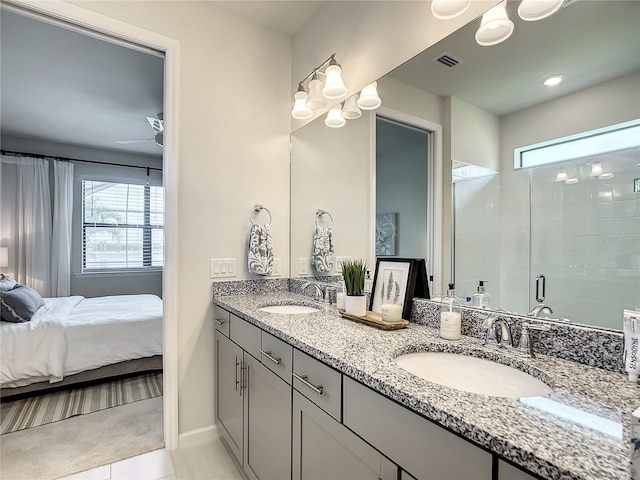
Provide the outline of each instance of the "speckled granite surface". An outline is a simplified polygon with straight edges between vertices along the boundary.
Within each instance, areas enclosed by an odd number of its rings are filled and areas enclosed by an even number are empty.
[[[403,330],[383,331],[340,318],[334,306],[319,306],[321,312],[301,315],[285,315],[260,312],[258,308],[272,304],[312,303],[308,297],[283,291],[277,293],[214,297],[215,303],[399,403],[544,478],[555,480],[628,480],[630,476],[630,413],[640,405],[640,385],[629,383],[624,375],[542,355],[532,359],[521,359],[495,353],[484,348],[480,339],[467,336],[456,342],[449,342],[440,338],[434,328],[413,323]],[[430,350],[470,353],[517,366],[551,385],[555,392],[542,398],[552,401],[546,406],[541,403],[467,393],[423,380],[398,367],[394,360],[397,355],[408,352]],[[564,417],[544,410],[550,405],[567,411]],[[595,419],[600,419],[607,432],[596,429]],[[585,414],[596,415],[578,422]]]

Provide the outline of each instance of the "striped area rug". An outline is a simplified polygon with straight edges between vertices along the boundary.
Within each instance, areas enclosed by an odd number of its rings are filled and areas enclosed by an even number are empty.
[[[91,386],[61,391],[43,395],[12,401],[3,402],[0,406],[0,435],[54,422],[75,416],[94,412],[162,395],[162,373],[153,373]]]

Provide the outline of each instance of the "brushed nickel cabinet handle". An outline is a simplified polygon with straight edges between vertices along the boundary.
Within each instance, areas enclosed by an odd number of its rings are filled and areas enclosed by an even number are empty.
[[[266,351],[260,350],[260,353],[270,360],[274,363],[276,364],[280,364],[281,360],[281,358],[276,358],[272,356],[270,351]]]
[[[317,393],[317,394],[322,395],[323,393],[323,386],[321,385],[314,385],[307,380],[309,376],[305,375],[301,376],[293,372],[293,377],[297,379],[302,383]]]
[[[218,320],[219,319],[214,319],[217,324],[221,326],[225,324],[226,322]]]

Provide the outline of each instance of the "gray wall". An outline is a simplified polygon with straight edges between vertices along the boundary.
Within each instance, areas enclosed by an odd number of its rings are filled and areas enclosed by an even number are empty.
[[[376,120],[376,214],[397,212],[397,222],[398,242],[397,256],[406,257],[427,258],[427,208],[428,184],[427,179],[428,169],[427,160],[428,156],[427,133],[410,127],[406,127],[380,120]]]
[[[140,183],[148,181],[153,185],[162,185],[162,171],[151,171],[148,178],[144,169],[75,162],[74,169],[74,200],[72,234],[72,261],[71,294],[92,297],[108,295],[149,293],[162,296],[162,272],[87,274],[82,274],[81,190],[81,180],[85,178]],[[101,150],[80,146],[7,135],[3,135],[0,139],[0,144],[3,150],[108,162],[147,167],[162,168],[162,158],[111,150]]]

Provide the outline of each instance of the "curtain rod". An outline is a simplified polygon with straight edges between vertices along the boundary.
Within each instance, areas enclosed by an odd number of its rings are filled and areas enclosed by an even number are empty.
[[[45,159],[49,158],[55,160],[88,163],[123,167],[143,169],[147,171],[147,175],[149,175],[150,170],[158,171],[162,171],[162,168],[140,166],[109,162],[98,161],[56,156],[12,151],[0,150],[1,155],[5,155],[19,157],[29,157]]]

